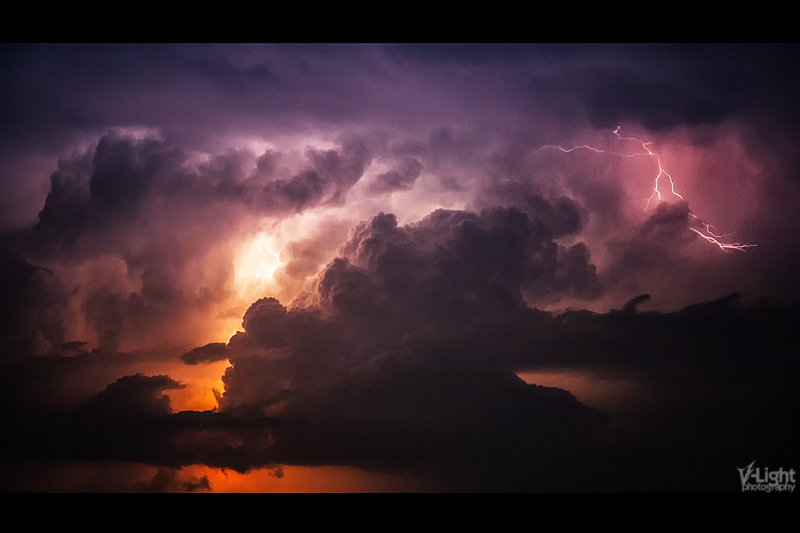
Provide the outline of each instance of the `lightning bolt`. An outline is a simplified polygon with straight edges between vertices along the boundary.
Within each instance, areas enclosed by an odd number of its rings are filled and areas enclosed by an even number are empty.
[[[707,233],[712,236],[718,238],[724,238],[733,235],[733,233],[722,235],[715,234],[714,231],[718,231],[714,226],[706,223],[700,222],[705,228]],[[699,220],[694,214],[690,213],[691,216],[696,219]]]
[[[663,168],[659,154],[651,149],[653,143],[630,137],[622,137],[619,132],[622,126],[617,126],[612,132],[618,140],[635,142],[641,147],[641,151],[636,151],[632,153],[625,153],[601,149],[586,145],[575,146],[568,149],[555,145],[545,145],[538,149],[553,148],[565,153],[570,153],[577,150],[584,149],[599,153],[608,154],[626,158],[631,158],[641,156],[654,157],[657,163],[658,171],[654,180],[653,192],[647,200],[644,210],[647,211],[654,198],[657,202],[662,200],[662,192],[659,188],[659,183],[664,175],[669,180],[670,188],[669,193],[683,200],[683,196],[676,191],[673,177]],[[723,251],[736,250],[744,252],[748,248],[758,246],[754,243],[726,243],[719,240],[733,234],[719,235],[715,227],[709,224],[702,222],[697,216],[690,212],[690,216],[705,228],[705,232],[690,226],[689,229],[699,235],[708,242],[717,246]]]
[[[661,199],[661,193],[659,190],[658,186],[660,178],[665,175],[669,180],[671,193],[683,200],[683,196],[677,193],[675,189],[674,181],[671,175],[663,169],[660,158],[657,153],[653,152],[650,148],[653,142],[645,142],[635,138],[629,137],[624,137],[620,136],[619,131],[622,127],[618,126],[613,132],[616,137],[621,140],[627,140],[639,143],[649,156],[655,157],[657,161],[659,171],[655,178],[654,188],[651,196],[647,199],[647,203],[645,207],[645,212],[655,196],[659,202]],[[640,154],[644,155],[644,151]]]
[[[718,241],[715,237],[706,235],[700,231],[694,228],[688,228],[702,237],[709,242],[716,245],[724,251],[730,250],[734,250],[745,251],[746,248],[755,247],[758,245],[754,243],[725,243]]]

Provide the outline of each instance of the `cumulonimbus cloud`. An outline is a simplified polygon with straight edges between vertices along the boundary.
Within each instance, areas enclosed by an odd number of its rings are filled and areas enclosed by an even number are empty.
[[[781,462],[797,447],[784,421],[795,418],[796,307],[745,302],[765,294],[792,302],[800,292],[796,279],[797,117],[796,46],[587,46],[95,47],[7,46],[0,54],[0,118],[0,366],[0,415],[13,436],[0,445],[5,460],[86,459],[139,461],[164,467],[141,490],[208,490],[208,477],[182,478],[169,468],[195,464],[245,471],[263,466],[342,464],[387,470],[419,469],[440,474],[476,490],[636,489],[722,486],[697,473],[753,461],[738,454],[755,448]],[[585,372],[595,385],[628,387],[624,410],[604,412],[560,388],[529,385],[516,376],[520,372]],[[200,372],[225,363],[223,390],[214,382],[215,410],[173,412],[171,399],[190,388],[162,365]],[[696,235],[712,217],[722,232],[760,247],[730,254]],[[266,249],[248,291],[238,282],[241,248]],[[650,203],[662,162],[675,177],[678,194]],[[611,134],[621,123],[646,145]],[[226,324],[242,319],[238,334]]]

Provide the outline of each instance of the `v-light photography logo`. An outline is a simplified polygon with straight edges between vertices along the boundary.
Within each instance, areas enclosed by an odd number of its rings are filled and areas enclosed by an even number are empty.
[[[754,467],[756,461],[752,461],[746,468],[736,468],[739,472],[742,485],[742,492],[749,492],[753,491],[770,492],[774,491],[781,492],[787,491],[792,493],[795,488],[795,469],[784,470],[782,467],[777,470],[771,470],[768,468]]]

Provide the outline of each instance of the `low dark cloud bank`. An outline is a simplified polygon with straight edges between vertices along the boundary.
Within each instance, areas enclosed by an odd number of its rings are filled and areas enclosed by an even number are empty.
[[[0,52],[0,412],[6,436],[0,443],[0,461],[6,464],[47,461],[125,461],[160,467],[137,491],[212,491],[208,477],[180,477],[178,467],[203,465],[245,472],[259,467],[337,465],[434,477],[453,491],[740,491],[737,468],[751,463],[796,469],[798,340],[795,330],[800,314],[798,187],[797,46],[5,46]],[[162,365],[198,371],[229,360],[215,410],[175,412],[171,398],[188,387]],[[281,261],[258,290],[242,295],[236,256],[259,233],[275,239]],[[664,201],[649,201],[660,164],[669,164],[682,198],[660,183]],[[541,385],[549,374],[584,375],[589,391]],[[746,251],[725,251],[697,234],[711,227],[729,242],[759,243]],[[230,315],[242,320],[237,334],[210,331]],[[612,135],[621,123],[634,140]]]
[[[188,365],[228,358],[232,364],[223,377],[226,389],[217,411],[172,413],[165,392],[182,386],[167,376],[126,375],[74,409],[20,414],[21,403],[3,402],[11,436],[3,445],[5,457],[126,460],[172,467],[199,464],[239,470],[282,464],[311,465],[340,464],[390,471],[421,471],[447,480],[453,490],[601,490],[738,491],[735,467],[755,454],[764,462],[790,464],[798,443],[790,422],[798,415],[794,389],[799,347],[793,327],[800,315],[797,305],[741,305],[739,293],[672,313],[646,312],[649,295],[639,295],[618,311],[599,314],[578,310],[556,315],[526,306],[522,292],[561,268],[558,253],[546,254],[549,231],[517,210],[484,211],[481,214],[438,211],[414,225],[398,227],[392,215],[381,214],[353,229],[339,256],[320,274],[317,292],[306,296],[307,306],[288,309],[272,297],[256,301],[244,315],[241,332],[228,342],[198,347],[181,357]],[[635,381],[639,386],[633,401],[646,415],[646,421],[626,412],[608,413],[584,405],[563,389],[524,384],[515,372],[560,368],[586,371],[597,377]],[[18,382],[27,365],[38,364],[54,373],[76,359],[35,359],[7,367],[8,380]],[[592,271],[586,266],[564,270],[559,283],[548,283],[552,290],[578,290]],[[636,437],[621,433],[619,426],[635,429]],[[474,254],[473,245],[496,254]],[[44,373],[28,373],[35,380]]]

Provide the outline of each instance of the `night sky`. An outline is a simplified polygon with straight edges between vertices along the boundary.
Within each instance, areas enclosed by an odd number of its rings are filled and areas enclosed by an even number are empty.
[[[226,491],[741,492],[740,468],[798,469],[800,260],[800,47],[793,45],[0,45],[0,420],[0,491],[222,492]]]

